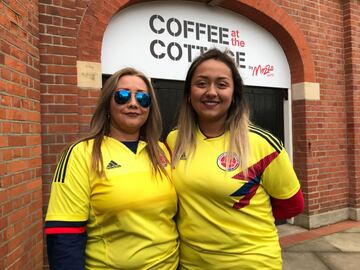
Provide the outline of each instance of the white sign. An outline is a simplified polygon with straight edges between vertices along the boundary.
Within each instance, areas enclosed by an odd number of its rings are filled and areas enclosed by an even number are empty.
[[[142,71],[148,76],[154,78],[177,80],[185,80],[186,72],[192,61],[196,56],[210,48],[216,47],[223,50],[228,49],[237,65],[246,85],[273,87],[290,88],[290,72],[286,57],[281,47],[275,38],[264,29],[243,16],[220,8],[212,7],[200,3],[163,1],[134,5],[119,12],[113,17],[104,34],[102,52],[102,72],[109,75],[126,66],[132,66]]]

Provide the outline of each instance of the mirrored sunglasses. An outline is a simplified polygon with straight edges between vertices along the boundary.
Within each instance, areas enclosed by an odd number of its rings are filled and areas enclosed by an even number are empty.
[[[114,92],[114,99],[117,104],[121,105],[125,104],[130,101],[131,97],[131,93],[129,90],[125,89],[119,89]],[[150,106],[151,102],[151,98],[149,94],[150,93],[142,92],[138,92],[135,94],[135,98],[141,107],[146,108]]]

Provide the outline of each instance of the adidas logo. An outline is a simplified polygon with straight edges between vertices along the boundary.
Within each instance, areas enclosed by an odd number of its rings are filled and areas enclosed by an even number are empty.
[[[107,169],[112,169],[117,168],[122,166],[118,164],[115,162],[116,161],[111,160],[108,164],[106,168]]]

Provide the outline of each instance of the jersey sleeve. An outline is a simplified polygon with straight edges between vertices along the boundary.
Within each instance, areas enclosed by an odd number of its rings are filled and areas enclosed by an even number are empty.
[[[304,208],[304,200],[301,189],[299,189],[299,191],[293,196],[291,198],[282,200],[283,199],[276,199],[272,197],[271,198],[271,203],[273,215],[275,219],[279,219],[281,220],[290,218],[295,216],[303,212]]]
[[[270,196],[277,199],[287,199],[292,197],[298,192],[300,188],[300,184],[286,151],[283,147],[275,159],[274,158],[264,171],[262,177],[262,184]]]
[[[47,252],[49,264],[51,270],[60,270],[64,269],[69,270],[81,270],[85,269],[85,249],[87,237],[85,233],[79,234],[49,234],[46,239],[47,243]]]
[[[89,181],[90,167],[90,154],[87,146],[87,142],[81,142],[71,146],[64,152],[58,164],[52,181],[49,205],[46,216],[46,221],[85,221],[88,219],[90,206],[90,185]]]

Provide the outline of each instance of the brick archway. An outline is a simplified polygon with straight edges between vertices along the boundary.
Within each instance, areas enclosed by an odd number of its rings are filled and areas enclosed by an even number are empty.
[[[232,0],[214,0],[208,2],[208,4],[226,9],[240,14],[247,17],[270,32],[279,42],[285,53],[289,63],[291,74],[292,84],[302,82],[315,82],[314,65],[312,57],[304,36],[299,28],[291,17],[285,13],[285,11],[271,1],[264,1],[242,0],[238,1]],[[111,1],[113,0],[100,1],[92,0],[89,4],[79,28],[79,33],[78,60],[82,61],[101,62],[101,50],[103,35],[107,26],[113,15],[122,9],[134,4],[142,2],[152,2],[148,0],[138,1],[140,0],[131,0],[127,1],[121,0]],[[193,1],[196,2],[204,2],[202,1]]]

